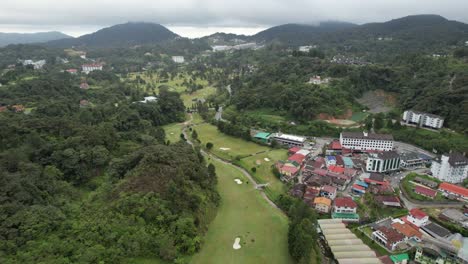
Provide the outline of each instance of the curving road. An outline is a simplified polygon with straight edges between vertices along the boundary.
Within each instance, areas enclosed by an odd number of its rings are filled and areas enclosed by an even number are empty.
[[[222,159],[217,156],[213,154],[208,153],[201,149],[201,153],[205,156],[213,159],[226,165],[231,166],[238,170],[245,176],[253,183],[254,188],[258,190],[257,188],[259,185],[253,178],[248,171],[243,168],[236,165],[229,161]],[[193,118],[192,114],[188,114],[190,115],[190,120],[184,123],[185,126],[182,131],[187,143],[193,146],[194,146],[193,142],[191,141],[190,140],[187,134],[186,130],[187,126],[191,124],[193,120]],[[284,213],[262,190],[261,192],[262,197],[270,204],[270,205]]]

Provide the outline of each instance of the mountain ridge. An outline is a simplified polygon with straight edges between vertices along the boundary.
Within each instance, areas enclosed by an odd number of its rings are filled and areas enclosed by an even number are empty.
[[[12,44],[29,44],[45,42],[59,39],[63,39],[72,38],[72,37],[68,35],[58,31],[45,31],[47,32],[24,33],[0,33],[0,47],[5,46]]]

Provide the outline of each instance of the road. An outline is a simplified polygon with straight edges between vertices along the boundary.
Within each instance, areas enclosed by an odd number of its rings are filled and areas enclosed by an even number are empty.
[[[253,185],[254,189],[259,190],[258,188],[259,184],[255,181],[248,171],[230,162],[220,158],[216,156],[206,152],[202,149],[199,151],[201,152],[203,156],[208,157],[224,164],[228,166],[231,166],[238,170],[249,179],[249,181],[253,183]],[[183,129],[182,132],[187,141],[187,143],[193,146],[194,146],[193,142],[191,142],[189,137],[186,131],[187,125],[191,124],[193,120],[193,117],[191,113],[190,116],[190,120],[184,123],[186,125]],[[262,197],[273,207],[284,213],[273,201],[269,199],[269,198],[264,192],[260,190]]]

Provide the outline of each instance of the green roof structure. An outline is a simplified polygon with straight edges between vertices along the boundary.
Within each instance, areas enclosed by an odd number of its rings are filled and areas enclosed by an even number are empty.
[[[332,213],[332,219],[359,219],[359,215],[354,213]]]
[[[404,254],[392,255],[391,254],[390,258],[393,262],[394,263],[400,263],[404,261],[405,260],[409,261],[409,255],[406,253],[402,253]]]
[[[255,134],[254,138],[265,143],[268,143],[269,138],[271,134],[266,132],[260,132],[256,134]]]

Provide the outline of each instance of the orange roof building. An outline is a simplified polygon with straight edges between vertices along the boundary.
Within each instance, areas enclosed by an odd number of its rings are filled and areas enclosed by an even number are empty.
[[[330,210],[331,205],[332,201],[328,198],[324,197],[318,197],[314,199],[314,202],[315,208],[318,212],[323,213],[328,213]]]
[[[464,198],[464,199],[468,199],[468,189],[462,187],[454,184],[446,183],[448,182],[444,182],[439,185],[439,190],[443,192],[444,194],[449,195],[453,195]]]
[[[409,238],[414,238],[421,239],[423,234],[411,226],[409,224],[396,222],[396,223],[391,224],[393,225],[391,226],[406,237]]]

